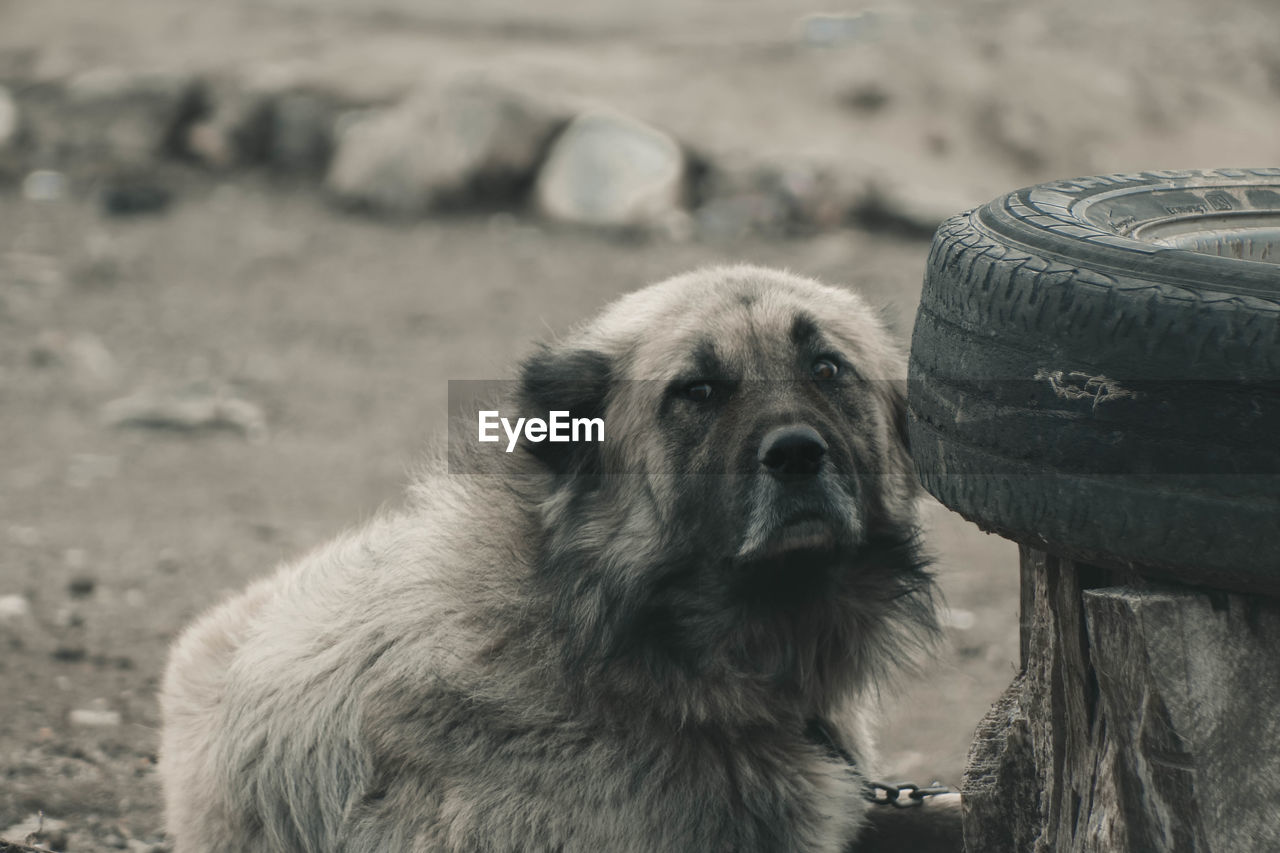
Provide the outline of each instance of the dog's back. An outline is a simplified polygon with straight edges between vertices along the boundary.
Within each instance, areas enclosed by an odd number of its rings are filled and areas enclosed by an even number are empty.
[[[450,668],[469,654],[463,647],[471,633],[457,623],[463,612],[483,609],[483,595],[470,600],[465,608],[450,604],[450,594],[465,594],[439,568],[458,562],[447,554],[449,543],[438,531],[440,510],[412,519],[401,517],[378,521],[288,566],[202,617],[183,634],[172,650],[160,700],[164,719],[160,764],[170,833],[177,851],[334,850],[370,789],[372,764],[365,741],[372,697],[394,695],[394,683],[447,678]]]

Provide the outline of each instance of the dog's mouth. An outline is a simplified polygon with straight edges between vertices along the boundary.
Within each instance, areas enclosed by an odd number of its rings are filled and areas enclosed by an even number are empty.
[[[747,601],[771,611],[805,605],[824,596],[840,573],[840,568],[850,563],[854,549],[845,526],[836,521],[819,516],[809,515],[780,524],[756,547],[738,555],[731,583],[736,595]]]
[[[775,559],[802,552],[820,553],[834,551],[838,542],[835,528],[830,522],[819,518],[804,518],[785,524],[768,540],[756,555],[758,559]]]
[[[757,565],[798,561],[826,561],[835,556],[844,549],[844,539],[837,524],[828,519],[811,515],[793,519],[780,525],[757,547],[739,556],[739,563],[745,565]]]

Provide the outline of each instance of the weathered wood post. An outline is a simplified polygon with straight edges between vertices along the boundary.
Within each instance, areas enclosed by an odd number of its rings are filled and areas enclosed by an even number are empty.
[[[1021,545],[1021,672],[978,728],[963,783],[965,843],[969,853],[1136,851],[1274,851],[1280,843],[1280,265],[1280,169],[1107,176],[1048,184],[1019,191],[944,224],[935,239],[912,343],[909,432],[922,481],[943,503]]]
[[[1025,649],[1023,672],[979,726],[963,784],[966,850],[972,851],[1268,851],[1280,848],[1280,606],[1268,598],[1152,583],[1132,571],[1110,570],[1022,546],[1023,588],[1031,606],[1024,616]]]

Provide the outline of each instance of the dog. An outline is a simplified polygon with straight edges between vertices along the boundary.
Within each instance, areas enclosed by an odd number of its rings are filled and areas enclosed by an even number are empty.
[[[857,294],[783,272],[737,265],[699,270],[628,294],[566,337],[530,355],[500,406],[522,415],[560,412],[603,423],[602,440],[542,441],[527,429],[515,450],[454,438],[446,465],[415,484],[407,506],[294,562],[198,619],[174,644],[162,689],[161,777],[175,853],[225,851],[842,851],[866,822],[867,782],[876,761],[868,722],[877,687],[898,665],[903,650],[936,634],[934,587],[916,535],[918,488],[905,441],[904,357],[877,315]]]

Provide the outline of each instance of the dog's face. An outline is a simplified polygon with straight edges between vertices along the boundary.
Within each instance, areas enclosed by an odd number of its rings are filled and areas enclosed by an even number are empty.
[[[644,474],[670,524],[687,529],[690,549],[700,551],[725,568],[731,590],[779,603],[824,590],[887,519],[886,489],[910,490],[910,482],[899,477],[905,451],[897,428],[902,399],[861,337],[870,318],[863,307],[800,283],[746,280],[709,292],[693,292],[674,312],[705,321],[682,323],[672,335],[647,337],[636,348],[635,363],[654,365],[645,382],[645,428],[664,438],[648,459]]]
[[[745,656],[763,655],[765,668],[805,667],[796,644],[800,637],[833,639],[862,616],[867,623],[885,614],[878,604],[909,592],[921,575],[911,549],[916,488],[903,438],[902,359],[878,319],[854,294],[784,274],[749,267],[698,272],[631,294],[558,348],[547,350],[527,363],[524,379],[526,398],[605,419],[604,443],[545,453],[541,461],[559,474],[546,514],[552,558],[576,567],[559,578],[579,595],[603,595],[611,643],[619,654],[646,644],[663,648],[679,661],[708,665],[705,653],[735,636]],[[582,600],[569,598],[565,606],[586,613]]]

